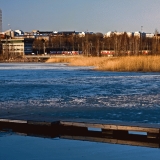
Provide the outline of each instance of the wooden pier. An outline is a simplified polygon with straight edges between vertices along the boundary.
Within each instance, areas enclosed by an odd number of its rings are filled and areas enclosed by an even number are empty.
[[[75,120],[55,120],[47,119],[43,121],[35,120],[36,119],[31,120],[27,120],[25,119],[21,120],[17,119],[18,120],[12,119],[0,119],[0,131],[10,131],[22,134],[29,136],[34,136],[54,138],[56,137],[68,139],[88,141],[119,144],[123,144],[139,146],[151,147],[160,148],[160,125],[156,124],[145,124],[129,123],[113,121],[91,120],[83,120],[79,119]]]

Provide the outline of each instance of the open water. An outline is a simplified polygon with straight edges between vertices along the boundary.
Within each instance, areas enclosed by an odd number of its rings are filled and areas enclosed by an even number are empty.
[[[160,73],[141,73],[119,72],[109,72],[95,71],[90,67],[70,67],[65,64],[51,64],[37,63],[19,64],[2,63],[0,66],[0,115],[20,114],[43,115],[55,118],[75,118],[98,119],[112,120],[129,121],[148,123],[160,123]]]
[[[141,73],[119,72],[108,72],[96,71],[91,67],[71,67],[66,64],[25,63],[0,63],[0,117],[3,117],[13,115],[19,115],[44,116],[61,119],[64,118],[77,118],[94,119],[111,120],[126,121],[148,123],[160,123],[160,73]],[[28,137],[24,137],[4,135],[1,132],[0,137],[0,159],[63,159],[68,157],[70,159],[97,159],[100,153],[101,159],[137,159],[139,155],[144,159],[151,158],[157,159],[160,151],[156,149],[152,150],[131,147],[127,148],[116,145],[103,144],[88,142],[82,142],[62,140],[44,140],[29,139]],[[39,154],[35,151],[41,150],[37,145],[38,143],[44,151]],[[56,153],[56,157],[53,158],[52,148]],[[8,155],[8,150],[12,150],[14,148],[10,155]],[[116,152],[120,158],[115,157]],[[20,146],[15,142],[20,142]],[[29,147],[33,147],[29,152]],[[47,150],[42,147],[47,146]],[[18,156],[19,152],[23,153]],[[137,151],[140,154],[136,155]]]

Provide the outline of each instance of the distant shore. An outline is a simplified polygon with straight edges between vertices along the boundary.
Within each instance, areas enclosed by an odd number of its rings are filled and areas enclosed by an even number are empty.
[[[47,60],[46,63],[69,63],[69,65],[74,66],[91,66],[95,67],[95,70],[109,71],[128,72],[160,72],[160,56],[135,56],[117,57],[84,57],[80,56],[82,57],[54,57]]]
[[[0,63],[27,63],[40,62],[45,62],[45,60],[44,59],[34,58],[20,58],[18,59],[14,59],[4,60],[0,60]]]

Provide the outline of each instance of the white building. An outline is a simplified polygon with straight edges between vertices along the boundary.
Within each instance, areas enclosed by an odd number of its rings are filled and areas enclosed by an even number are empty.
[[[131,37],[133,34],[133,32],[127,32],[125,33],[129,36],[127,37]]]
[[[85,37],[85,32],[78,32],[78,36],[81,37]]]
[[[21,30],[15,30],[14,33],[15,31],[15,35],[24,35],[24,32]]]
[[[155,37],[154,36],[154,34],[150,33],[146,33],[146,37],[149,38]]]
[[[115,32],[110,31],[108,32],[105,34],[104,33],[104,38],[111,37],[111,35]]]
[[[116,32],[110,31],[108,32],[105,34],[104,33],[104,38],[107,37],[111,37],[111,35],[115,35],[120,36],[118,35],[122,35],[126,32],[119,32],[115,31]],[[125,33],[130,37],[134,34],[131,32],[127,32]]]
[[[139,37],[140,37],[141,33],[142,32],[137,31],[135,33],[134,31],[134,36]]]
[[[123,35],[125,33],[123,32],[114,32],[115,35],[120,36],[118,35]]]

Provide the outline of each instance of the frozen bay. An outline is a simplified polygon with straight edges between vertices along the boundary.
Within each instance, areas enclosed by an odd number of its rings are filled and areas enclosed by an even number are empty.
[[[11,64],[0,64],[0,110],[1,108],[0,116],[19,114],[42,115],[57,118],[76,118],[97,119],[131,121],[147,123],[160,123],[160,73],[141,73],[119,72],[107,72],[95,71],[90,67],[71,67],[64,64],[43,64],[45,63]]]
[[[28,64],[14,63],[0,63],[0,117],[8,117],[13,115],[20,116],[24,115],[57,118],[77,118],[111,120],[126,121],[148,123],[160,123],[160,73],[141,73],[119,72],[110,72],[94,71],[92,67],[71,67],[64,64],[26,63]],[[58,139],[48,139],[20,136],[0,133],[0,159],[65,159],[63,158],[72,159],[98,159],[149,159],[153,158],[156,159],[159,155],[159,149],[118,145],[90,142],[86,142]],[[12,151],[8,155],[8,150]]]

